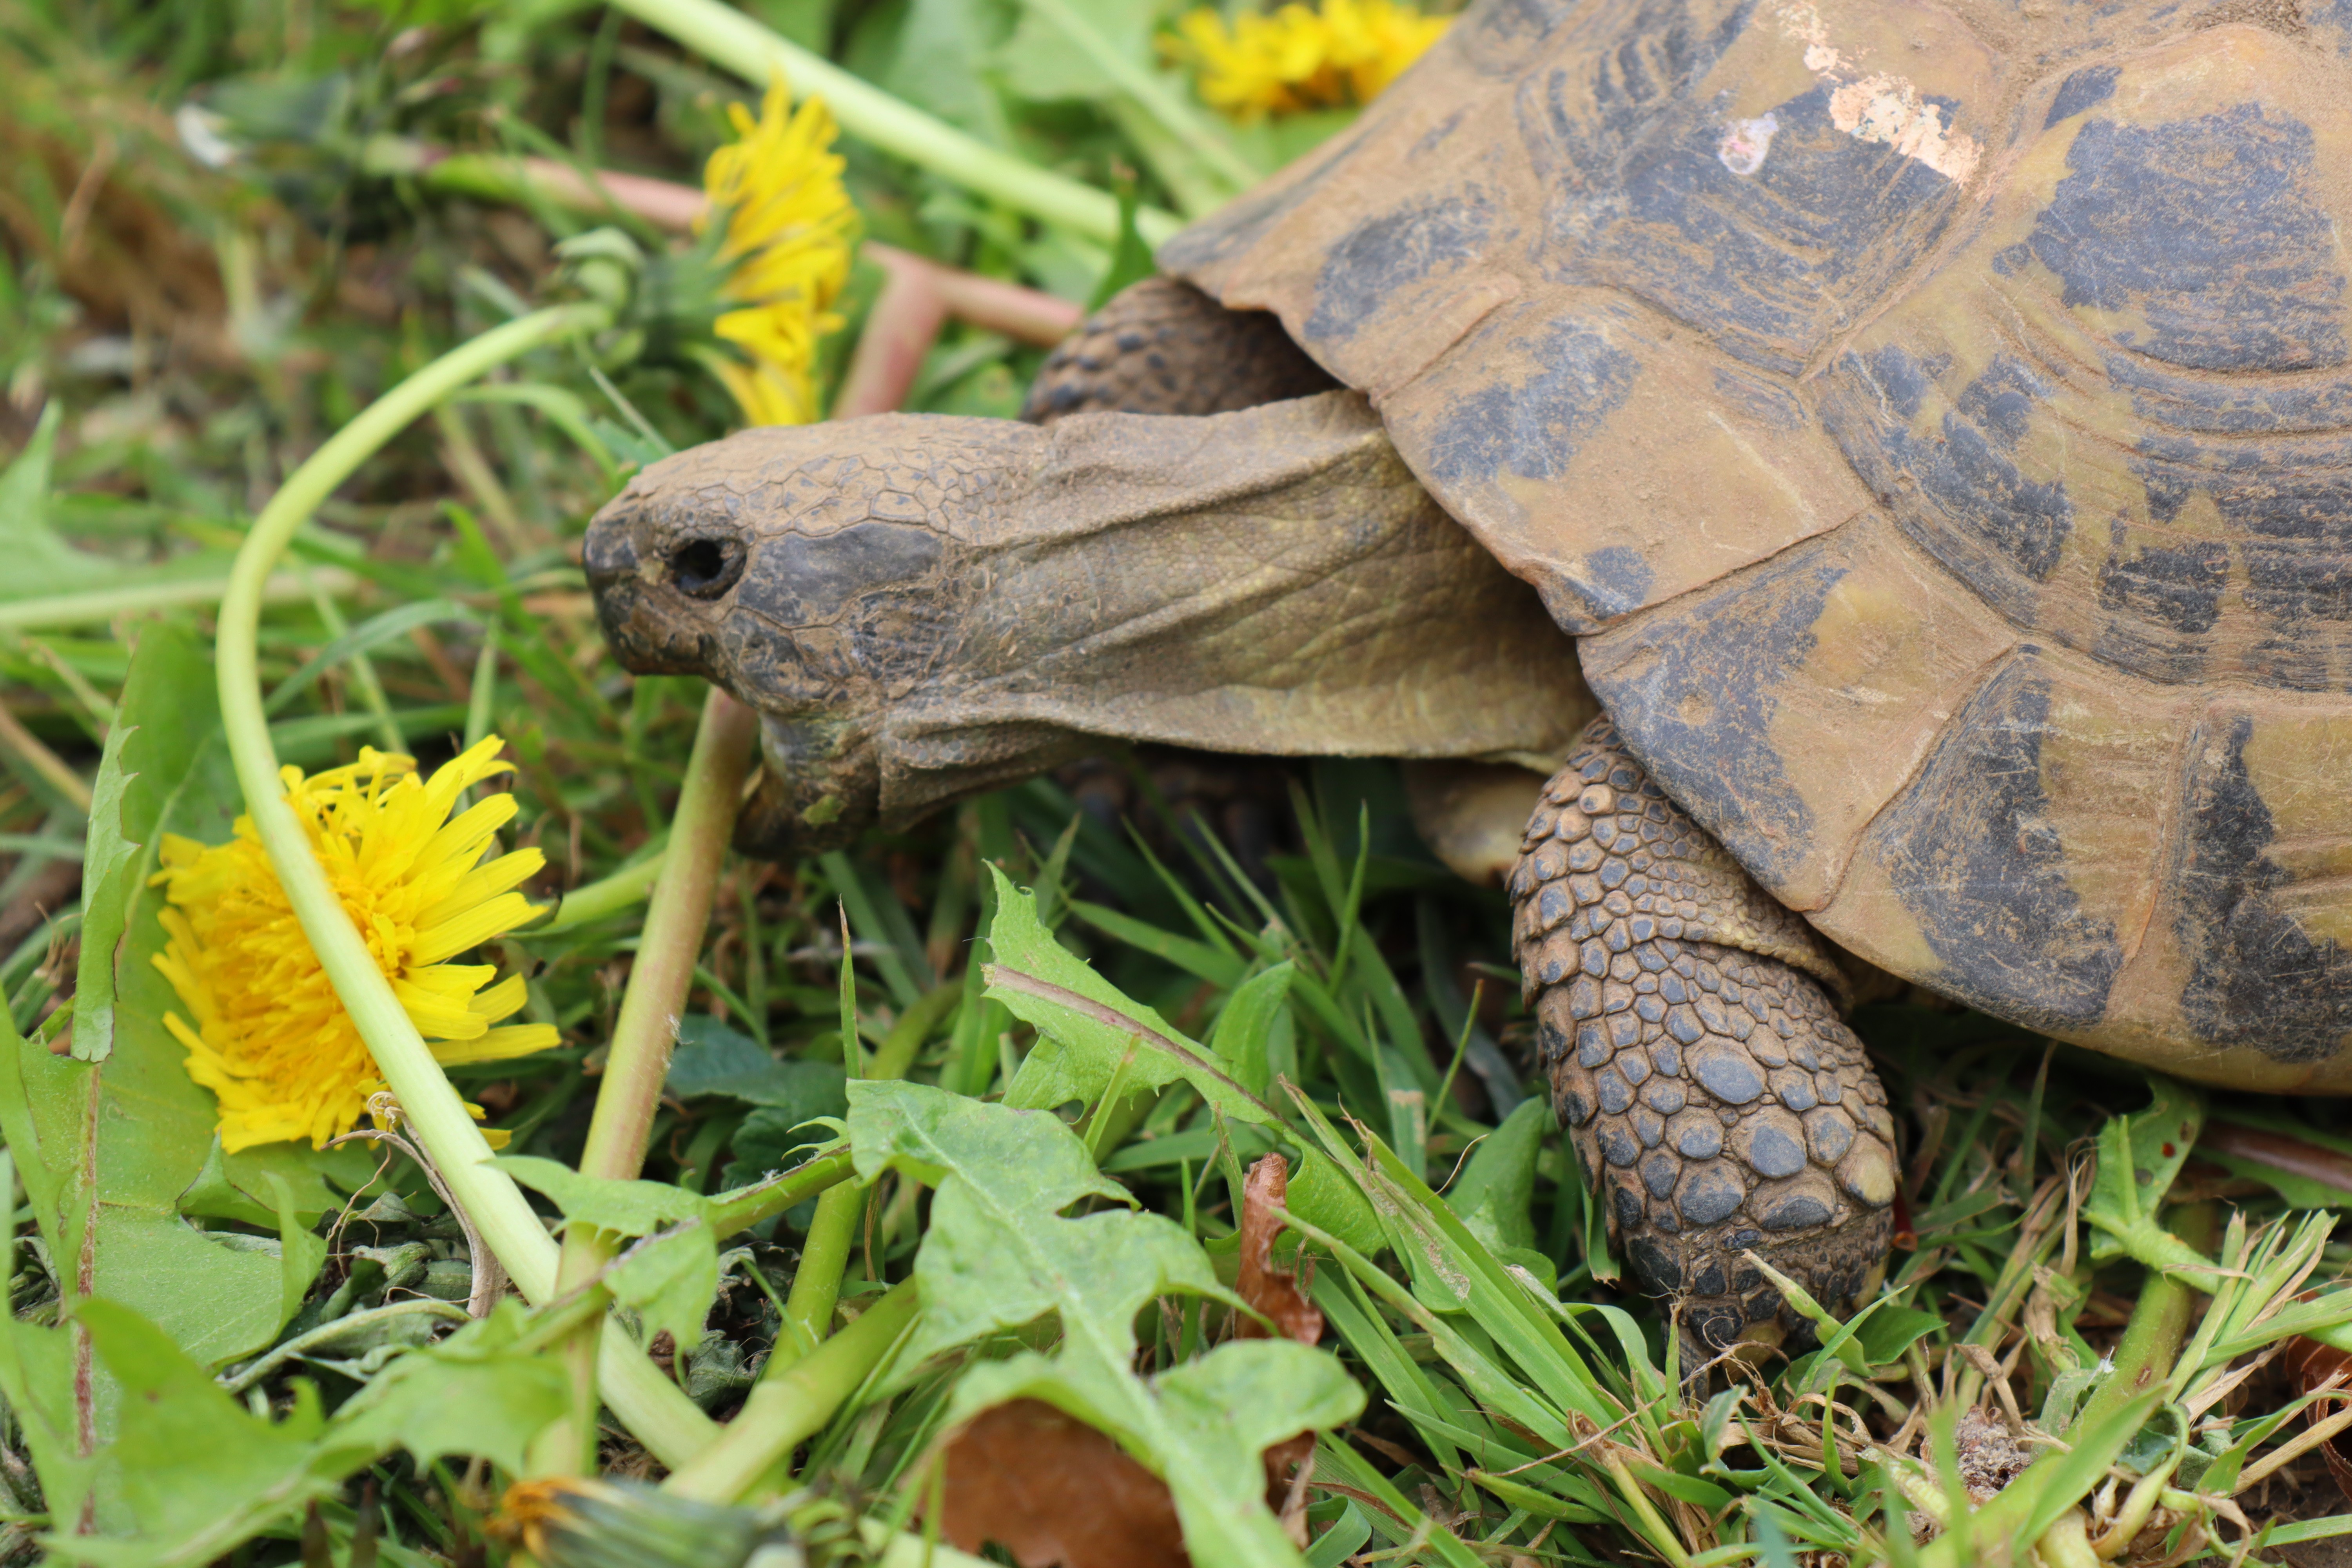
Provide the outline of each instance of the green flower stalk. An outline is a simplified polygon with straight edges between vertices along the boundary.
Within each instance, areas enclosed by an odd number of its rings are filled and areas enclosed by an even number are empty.
[[[787,40],[720,0],[614,0],[616,7],[748,81],[763,86],[781,71],[797,93],[823,97],[842,128],[886,153],[908,160],[968,189],[1045,222],[1056,224],[1105,244],[1116,243],[1120,231],[1118,201],[1109,194],[1045,170],[964,133]],[[1147,242],[1156,246],[1175,233],[1181,220],[1158,208],[1138,213],[1136,226]]]
[[[565,335],[599,331],[609,318],[601,305],[566,305],[541,310],[475,338],[414,374],[362,412],[292,473],[257,519],[236,559],[220,610],[216,667],[224,728],[247,812],[306,935],[414,1132],[487,1245],[529,1300],[545,1301],[556,1288],[558,1248],[519,1189],[492,1162],[489,1147],[376,963],[319,863],[283,794],[260,689],[257,654],[258,624],[269,575],[295,533],[332,490],[387,441],[445,398],[497,366]],[[603,1331],[600,1367],[605,1400],[647,1447],[670,1465],[683,1464],[709,1444],[717,1429],[608,1320]]]

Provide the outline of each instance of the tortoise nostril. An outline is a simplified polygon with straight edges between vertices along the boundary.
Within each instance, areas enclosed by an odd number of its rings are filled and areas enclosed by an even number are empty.
[[[728,591],[740,576],[744,563],[744,551],[733,542],[707,538],[686,541],[671,552],[669,563],[671,582],[684,594],[700,599],[715,598]]]

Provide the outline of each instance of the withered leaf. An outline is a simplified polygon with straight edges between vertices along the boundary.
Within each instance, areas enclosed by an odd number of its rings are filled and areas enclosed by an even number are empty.
[[[950,1436],[945,1447],[941,1533],[958,1548],[977,1552],[989,1541],[1004,1547],[1024,1568],[1190,1568],[1175,1507],[1167,1486],[1103,1434],[1040,1400],[1020,1399],[984,1410]]]
[[[1296,1276],[1274,1268],[1271,1249],[1283,1225],[1274,1211],[1286,1206],[1288,1166],[1283,1155],[1270,1152],[1254,1163],[1245,1180],[1240,1233],[1238,1294],[1288,1337],[1309,1347],[1318,1342],[1324,1325],[1323,1315],[1306,1296]],[[1297,1543],[1304,1544],[1304,1490],[1297,1468],[1309,1463],[1316,1436],[1308,1431],[1268,1447],[1265,1453],[1268,1500]],[[1236,1338],[1271,1337],[1265,1326],[1253,1319],[1236,1315]]]
[[[2316,1425],[2343,1408],[2347,1382],[2352,1382],[2352,1354],[2299,1335],[2288,1344],[2283,1358],[2287,1372],[2299,1394],[2309,1394],[2328,1391],[2305,1411],[2305,1423]],[[2339,1434],[2321,1445],[2320,1451],[2333,1479],[2347,1496],[2352,1496],[2352,1447],[2346,1434]]]
[[[1250,1306],[1274,1322],[1284,1335],[1310,1347],[1319,1341],[1324,1326],[1323,1315],[1305,1295],[1296,1276],[1274,1268],[1271,1248],[1283,1225],[1274,1211],[1286,1205],[1289,1166],[1282,1154],[1269,1153],[1253,1164],[1245,1182],[1240,1232],[1238,1292]],[[1244,1317],[1237,1321],[1236,1338],[1271,1337],[1264,1324]]]

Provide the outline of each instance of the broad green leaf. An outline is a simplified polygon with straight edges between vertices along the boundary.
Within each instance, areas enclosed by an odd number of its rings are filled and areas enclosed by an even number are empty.
[[[159,1327],[116,1301],[95,1298],[82,1302],[76,1315],[123,1393],[119,1433],[102,1459],[109,1479],[119,1491],[132,1525],[128,1540],[54,1532],[43,1542],[56,1557],[109,1564],[161,1568],[207,1563],[273,1521],[331,1491],[341,1472],[322,1464],[318,1442],[325,1427],[314,1390],[298,1384],[294,1406],[281,1421],[259,1420],[244,1410]]]
[[[1302,1149],[1290,1179],[1285,1206],[1293,1214],[1366,1255],[1376,1255],[1387,1243],[1376,1212],[1358,1184],[1319,1149]]]
[[[1273,1092],[1275,1075],[1272,1048],[1276,1023],[1286,1018],[1289,986],[1296,974],[1296,964],[1286,961],[1254,976],[1232,992],[1211,1033],[1210,1046],[1237,1081],[1252,1094],[1264,1099]]]
[[[667,1329],[675,1345],[689,1349],[699,1342],[718,1291],[719,1271],[713,1227],[698,1221],[636,1243],[621,1257],[606,1280],[616,1300],[639,1312],[646,1344]]]
[[[1024,5],[1017,28],[991,62],[1009,90],[1020,98],[1042,101],[1107,99],[1118,92],[1099,64],[1063,26],[1039,7]],[[1072,20],[1093,32],[1111,50],[1142,68],[1150,68],[1154,7],[1130,0],[1066,0]]]
[[[1286,1340],[1235,1341],[1135,1386],[1158,1418],[1149,1430],[1134,1430],[1127,1409],[1100,1401],[1095,1380],[1071,1376],[1066,1362],[1030,1352],[975,1367],[960,1382],[946,1418],[950,1424],[1012,1399],[1036,1398],[1118,1437],[1169,1484],[1194,1562],[1293,1563],[1297,1560],[1265,1503],[1265,1471],[1259,1457],[1266,1447],[1303,1432],[1328,1429],[1354,1419],[1364,1408],[1364,1393],[1332,1355]]]
[[[517,1349],[528,1323],[521,1306],[509,1300],[444,1341],[403,1354],[337,1412],[333,1436],[338,1447],[360,1451],[367,1458],[401,1447],[422,1465],[450,1455],[480,1456],[511,1473],[524,1473],[527,1447],[539,1431],[567,1410],[570,1394],[562,1366],[551,1359]]]
[[[1940,1314],[1894,1303],[1873,1311],[1854,1331],[1854,1338],[1870,1365],[1883,1366],[1899,1360],[1911,1344],[1944,1325]]]
[[[2204,1098],[2193,1089],[2159,1074],[2144,1075],[2155,1099],[2147,1109],[2133,1115],[2114,1117],[2099,1130],[2097,1173],[2083,1216],[2094,1229],[2090,1252],[2095,1260],[2127,1254],[2146,1266],[2191,1273],[2212,1271],[2211,1260],[2163,1228],[2158,1215],[2167,1193],[2195,1145],[2204,1115]]]
[[[280,1324],[290,1321],[302,1305],[310,1286],[325,1262],[328,1250],[325,1241],[312,1233],[301,1216],[292,1184],[274,1172],[266,1178],[277,1201],[280,1247]]]
[[[310,1384],[296,1383],[294,1406],[281,1420],[264,1420],[242,1408],[159,1327],[117,1302],[93,1298],[78,1310],[101,1360],[123,1392],[118,1436],[96,1459],[121,1507],[100,1514],[100,1535],[55,1535],[44,1542],[57,1557],[117,1568],[174,1568],[208,1563],[338,1489],[345,1477],[394,1447],[406,1447],[421,1465],[451,1456],[481,1456],[512,1471],[522,1470],[529,1440],[568,1407],[569,1391],[561,1365],[519,1349],[527,1315],[511,1302],[441,1342],[403,1354],[326,1421]],[[0,1378],[12,1359],[0,1354]]]
[[[859,1177],[869,1182],[891,1167],[939,1189],[915,1268],[926,1306],[908,1355],[914,1360],[1056,1313],[1070,1342],[1095,1346],[1105,1364],[1125,1367],[1135,1348],[1133,1317],[1145,1302],[1170,1290],[1237,1300],[1217,1282],[1208,1258],[1182,1229],[1162,1215],[1113,1209],[1065,1219],[1061,1211],[1087,1197],[1129,1202],[1125,1187],[1098,1174],[1077,1137],[1055,1115],[977,1102],[931,1087],[895,1080],[866,1080],[850,1084],[849,1139]]]
[[[1181,1080],[1191,1083],[1209,1103],[1234,1121],[1266,1124],[1277,1120],[1273,1109],[1244,1089],[1216,1057],[1173,1029],[1154,1011],[1132,1001],[1057,942],[1039,919],[1034,899],[991,865],[998,902],[989,938],[996,962],[988,968],[986,994],[1039,1029],[1041,1036],[1006,1092],[1004,1104],[1024,1109],[1053,1108],[1075,1100],[1091,1104],[1118,1078],[1128,1093],[1150,1091]]]
[[[624,1251],[605,1281],[617,1300],[640,1312],[646,1342],[667,1328],[678,1346],[698,1344],[719,1282],[710,1199],[671,1184],[643,1180],[623,1181],[585,1177],[561,1163],[534,1156],[508,1156],[498,1161],[518,1182],[550,1197],[562,1211],[567,1220],[621,1237],[651,1238]]]
[[[279,1223],[274,1180],[286,1183],[303,1224],[310,1226],[372,1182],[383,1161],[380,1147],[361,1141],[321,1151],[299,1142],[259,1145],[226,1155],[215,1135],[199,1173],[180,1194],[176,1205],[182,1215],[228,1219],[268,1227]]]
[[[97,777],[84,864],[85,916],[74,1005],[73,1054],[78,1060],[102,1061],[113,1052],[118,982],[131,978],[117,960],[131,957],[124,938],[135,934],[134,915],[152,917],[161,897],[146,884],[155,868],[163,832],[226,828],[203,805],[236,788],[216,740],[219,728],[211,663],[189,632],[168,622],[147,626],[140,636]]]
[[[61,1518],[79,1518],[92,1482],[96,1461],[82,1455],[76,1419],[70,1331],[64,1327],[37,1323],[0,1312],[0,1394],[24,1438],[50,1509]],[[16,1251],[12,1247],[0,1265],[0,1299],[14,1300]],[[13,1151],[0,1148],[0,1191],[9,1190],[15,1166]]]
[[[1496,1131],[1482,1141],[1445,1194],[1445,1200],[1469,1232],[1494,1249],[1533,1250],[1537,1235],[1530,1212],[1538,1157],[1558,1125],[1549,1106],[1538,1100],[1524,1100]]]
[[[845,1071],[839,1063],[778,1058],[753,1039],[707,1016],[696,1015],[679,1020],[677,1047],[665,1082],[666,1090],[685,1100],[712,1094],[740,1100],[755,1106],[799,1113],[801,1119],[841,1115],[845,1106],[841,1091]]]
[[[210,1100],[171,1062],[143,1061],[126,1027],[121,1047],[106,1064],[78,1063],[23,1039],[0,1017],[0,1127],[24,1171],[37,1221],[68,1284],[89,1268],[96,1293],[139,1311],[168,1333],[185,1353],[206,1364],[220,1364],[266,1345],[282,1325],[283,1272],[278,1258],[213,1242],[175,1215],[172,1200],[186,1184],[177,1143],[196,1137],[199,1160],[211,1137]],[[133,1117],[148,1116],[152,1142],[142,1148]]]
[[[861,1177],[894,1169],[938,1188],[914,1267],[924,1306],[908,1348],[906,1363],[1054,1315],[1063,1340],[1053,1358],[1029,1353],[972,1368],[958,1389],[954,1411],[964,1414],[1031,1393],[1108,1433],[1170,1484],[1194,1561],[1245,1568],[1297,1563],[1297,1556],[1265,1502],[1257,1450],[1266,1440],[1352,1415],[1361,1397],[1332,1358],[1305,1347],[1260,1345],[1227,1362],[1213,1356],[1147,1384],[1134,1375],[1135,1315],[1148,1300],[1182,1293],[1233,1301],[1199,1245],[1165,1216],[1113,1208],[1066,1218],[1062,1211],[1087,1198],[1126,1199],[1125,1190],[1098,1173],[1078,1137],[1051,1113],[977,1102],[938,1089],[899,1081],[858,1081],[850,1085],[849,1140]],[[1232,1410],[1255,1387],[1281,1403],[1267,1409]]]
[[[203,1175],[215,1151],[216,1103],[186,1075],[184,1048],[163,1023],[166,1012],[186,1010],[152,961],[166,941],[156,914],[161,892],[146,886],[162,833],[174,830],[209,842],[226,838],[240,798],[221,747],[210,663],[187,633],[159,625],[146,628],[134,653],[110,749],[109,821],[92,825],[91,851],[116,937],[87,930],[76,1044],[104,1047],[102,1062],[56,1057],[0,1024],[0,1124],[24,1171],[37,1221],[68,1282],[89,1271],[94,1293],[141,1314],[196,1362],[211,1366],[248,1353],[272,1340],[286,1318],[286,1267],[279,1258],[211,1240],[180,1218],[178,1201]],[[237,1216],[274,1227],[279,1221],[275,1195],[255,1179],[255,1212]],[[111,1390],[100,1389],[94,1413],[103,1439],[114,1404]],[[79,1008],[90,1006],[87,1042]],[[289,1149],[294,1162],[316,1157]]]
[[[497,1163],[520,1184],[546,1195],[562,1211],[566,1219],[624,1237],[644,1237],[681,1222],[702,1218],[708,1199],[671,1184],[644,1180],[624,1181],[584,1176],[559,1162],[535,1156],[511,1155],[499,1158]]]

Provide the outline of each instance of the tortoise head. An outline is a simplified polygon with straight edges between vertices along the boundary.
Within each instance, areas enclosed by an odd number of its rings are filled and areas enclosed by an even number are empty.
[[[1530,591],[1498,567],[1412,480],[1360,398],[1334,394],[1208,417],[1081,415],[1045,429],[1008,421],[898,415],[746,432],[653,464],[593,521],[583,557],[608,642],[633,672],[700,674],[761,711],[765,775],[738,824],[739,847],[776,857],[833,846],[869,823],[906,823],[947,802],[1034,773],[1118,738],[1234,752],[1418,756],[1556,755],[1585,710],[1573,653]]]

